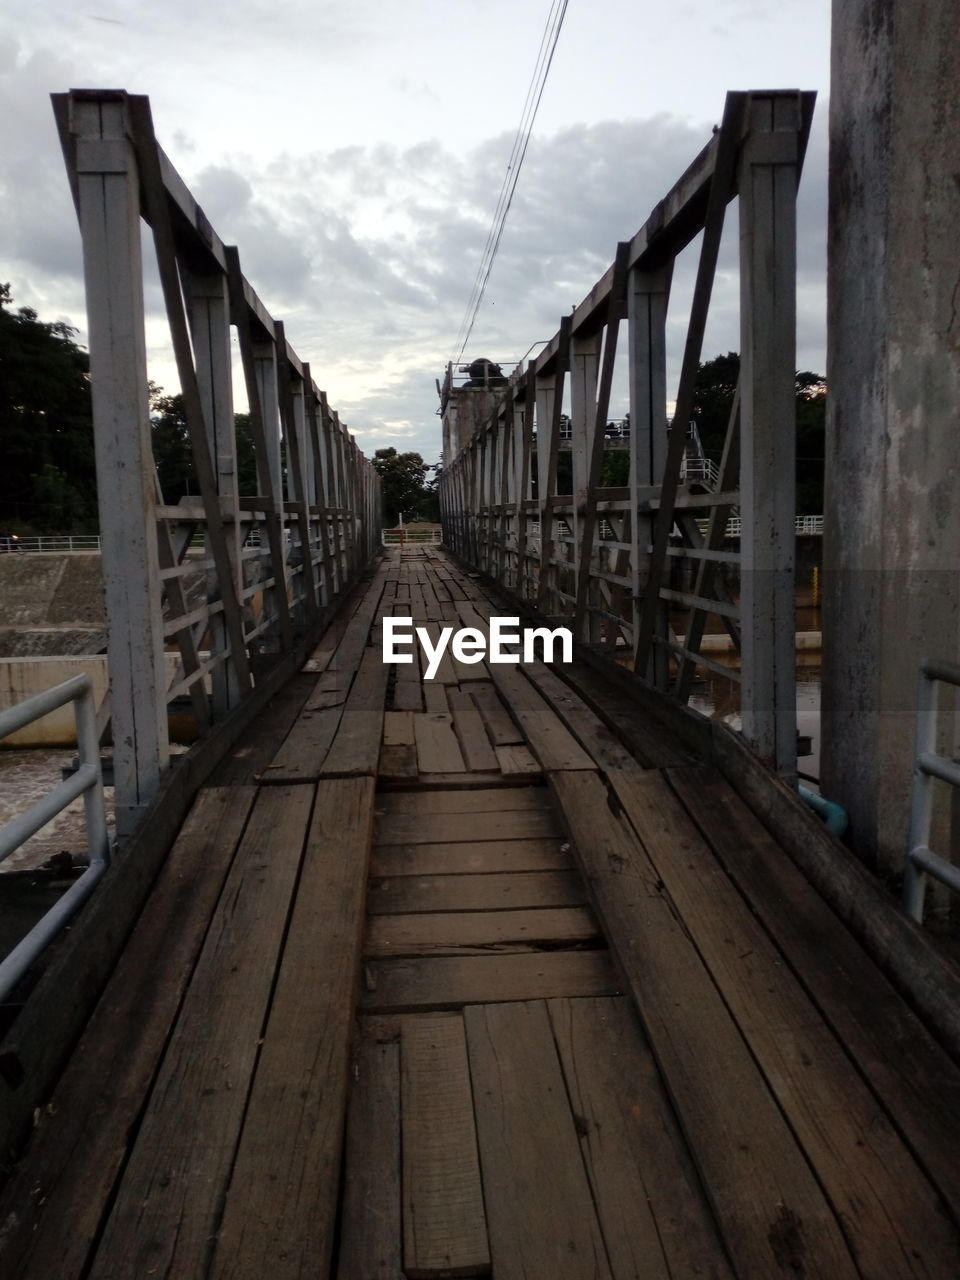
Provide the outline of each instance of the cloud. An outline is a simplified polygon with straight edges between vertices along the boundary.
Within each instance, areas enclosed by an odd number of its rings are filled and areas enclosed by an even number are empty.
[[[500,133],[465,148],[426,137],[407,147],[383,142],[307,150],[291,145],[262,160],[233,150],[212,157],[193,142],[193,132],[155,118],[160,139],[224,241],[238,245],[244,272],[268,307],[286,323],[288,337],[367,451],[400,439],[432,461],[441,446],[435,380],[443,376],[471,292],[512,144],[512,133]],[[711,135],[710,128],[663,112],[645,119],[603,120],[536,134],[531,142],[468,351],[511,363],[555,332],[561,316],[582,299],[613,258],[617,241],[631,237]],[[12,278],[17,299],[83,321],[79,239],[46,90],[78,81],[74,63],[45,54],[18,55],[0,39],[0,114],[18,121],[0,172],[0,241],[6,248],[0,279]],[[800,367],[822,368],[827,114],[821,105],[801,189],[798,255]],[[704,357],[739,346],[735,207],[724,246]],[[675,377],[683,335],[683,301],[692,287],[696,250],[692,245],[677,268],[671,317],[671,380]],[[336,38],[348,42],[371,20],[363,5]],[[243,12],[265,22],[274,7],[245,0]],[[154,286],[147,292],[153,330],[157,328],[160,298]],[[332,22],[332,5],[322,5],[315,21]],[[157,381],[173,386],[173,374],[160,371]],[[104,16],[124,18],[117,6],[103,9]]]

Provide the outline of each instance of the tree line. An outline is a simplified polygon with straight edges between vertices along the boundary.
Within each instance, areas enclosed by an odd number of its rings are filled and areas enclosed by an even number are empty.
[[[33,308],[14,307],[9,285],[0,283],[0,430],[4,446],[4,465],[0,470],[0,528],[24,535],[97,533],[98,519],[88,354],[75,342],[76,331],[63,322],[42,322]],[[395,526],[402,512],[404,521],[439,519],[439,463],[428,465],[420,454],[390,447],[377,450],[372,461],[381,478],[384,524]],[[796,375],[797,508],[801,515],[822,512],[826,382],[822,375],[807,371]],[[174,505],[183,495],[198,492],[181,396],[151,386],[150,405],[155,460],[164,501]],[[699,365],[692,414],[707,456],[718,462],[739,372],[739,356],[732,351]],[[241,496],[254,496],[258,491],[255,455],[248,414],[236,414],[238,483]],[[628,452],[609,450],[605,456],[602,484],[616,486],[628,482]],[[570,453],[564,450],[558,459],[559,492],[570,492]]]

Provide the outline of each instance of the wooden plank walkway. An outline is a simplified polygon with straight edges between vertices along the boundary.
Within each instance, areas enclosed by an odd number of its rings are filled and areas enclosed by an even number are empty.
[[[93,1016],[0,1199],[0,1275],[36,1280],[330,1277],[334,1280],[491,1276],[499,1280],[624,1280],[629,1277],[844,1280],[960,1276],[960,1071],[726,780],[583,671],[443,661],[431,682],[416,664],[386,668],[379,659],[382,617],[411,615],[418,626],[479,626],[511,609],[433,548],[392,553],[199,795]]]

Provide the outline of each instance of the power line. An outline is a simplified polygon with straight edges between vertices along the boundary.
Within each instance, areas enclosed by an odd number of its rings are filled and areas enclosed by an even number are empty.
[[[569,0],[552,0],[534,70],[526,96],[520,122],[514,140],[492,221],[475,280],[455,342],[458,351],[452,363],[458,364],[470,338],[499,247],[506,219],[510,209],[566,11]]]

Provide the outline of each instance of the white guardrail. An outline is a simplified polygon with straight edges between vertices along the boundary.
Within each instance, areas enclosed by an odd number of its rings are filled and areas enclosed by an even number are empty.
[[[938,713],[938,685],[943,682],[960,688],[960,664],[944,660],[925,659],[920,667],[916,729],[916,752],[911,799],[911,808],[903,892],[903,908],[917,923],[922,923],[927,876],[932,876],[955,892],[960,894],[960,867],[929,849],[933,814],[933,779],[936,778],[960,788],[960,764],[938,754],[936,750]]]
[[[383,546],[394,545],[440,544],[442,540],[442,533],[439,529],[427,530],[411,530],[407,527],[401,528],[396,527],[381,529],[381,541]]]
[[[0,740],[69,702],[73,702],[76,716],[79,766],[76,772],[55,786],[29,809],[0,829],[0,861],[5,859],[79,796],[84,796],[86,825],[90,865],[15,947],[0,964],[0,1001],[4,1000],[51,940],[90,894],[109,864],[109,846],[92,683],[87,675],[79,675],[0,713]]]
[[[48,535],[20,538],[10,535],[2,535],[0,539],[0,552],[43,552],[100,551],[100,537],[95,535]],[[823,535],[823,515],[812,515],[796,517],[796,531],[798,535],[812,536]],[[439,530],[411,532],[404,528],[404,544],[422,543],[438,544],[443,540]],[[725,537],[741,537],[741,520],[739,516],[728,517]],[[398,545],[400,541],[398,528],[382,529],[381,538],[383,545]],[[259,528],[249,530],[245,541],[247,546],[260,546]],[[203,546],[203,535],[198,533],[192,541],[192,545]],[[705,530],[707,521],[697,521]],[[536,536],[540,529],[534,527],[531,532]]]

